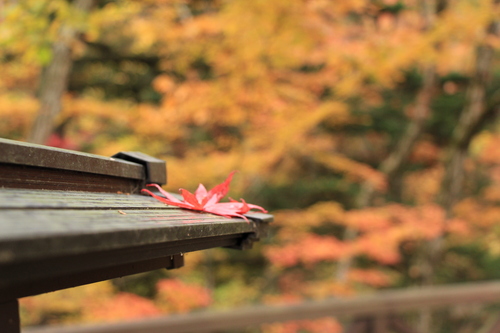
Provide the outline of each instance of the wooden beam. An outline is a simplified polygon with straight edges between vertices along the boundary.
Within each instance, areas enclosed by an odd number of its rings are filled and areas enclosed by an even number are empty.
[[[19,166],[26,166],[79,172],[125,178],[141,180],[145,179],[145,172],[143,166],[139,164],[113,158],[57,148],[16,141],[0,138],[0,163],[11,164]]]

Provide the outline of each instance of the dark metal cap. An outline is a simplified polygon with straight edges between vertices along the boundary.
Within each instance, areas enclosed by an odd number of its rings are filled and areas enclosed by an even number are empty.
[[[141,164],[145,167],[146,179],[146,183],[155,183],[160,185],[164,185],[167,183],[167,179],[166,162],[163,160],[155,158],[143,153],[139,152],[120,152],[112,156],[112,157],[136,163]]]

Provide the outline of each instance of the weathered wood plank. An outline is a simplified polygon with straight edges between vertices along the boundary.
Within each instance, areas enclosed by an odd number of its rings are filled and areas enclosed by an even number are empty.
[[[67,170],[63,170],[28,166],[0,163],[0,188],[16,188],[33,189],[54,190],[77,191],[108,192],[115,192],[120,191],[126,193],[138,193],[144,187],[145,181],[139,179],[111,176]]]
[[[113,158],[57,148],[10,140],[0,138],[0,163],[64,170],[75,171],[87,173],[135,179],[144,179],[145,175],[143,166],[139,164]]]
[[[16,189],[0,189],[0,301],[59,289],[164,267],[172,266],[171,255],[221,246],[241,248],[262,236],[266,223],[272,221],[272,216],[265,214],[248,215],[252,220],[248,222],[242,219],[221,217],[216,215],[185,210],[166,205],[148,196],[104,193],[52,191]]]
[[[111,209],[115,208],[134,209],[143,209],[168,208],[168,206],[149,196],[141,195],[128,195],[124,193],[97,193],[77,191],[50,191],[38,190],[16,189],[0,189],[0,210],[7,209],[33,209],[37,208],[50,209]]]
[[[6,210],[2,211],[0,227],[0,263],[6,263],[14,261],[41,258],[66,254],[115,249],[125,247],[146,245],[197,238],[235,234],[251,233],[257,230],[255,222],[247,223],[240,219],[227,219],[208,214],[202,214],[176,209],[165,209],[163,210],[122,210],[126,215],[122,214],[117,210]]]
[[[132,195],[121,193],[97,193],[73,191],[37,191],[22,189],[0,189],[0,211],[7,209],[69,209],[96,210],[114,209],[133,210],[150,209],[148,210],[160,209],[164,210],[168,209],[180,212],[188,212],[171,206],[166,205],[149,196],[143,195]],[[272,222],[273,216],[268,214],[253,212],[246,215],[254,220],[268,223]],[[189,216],[199,216],[199,214],[191,211]],[[207,213],[202,215],[215,217]],[[218,220],[222,218],[215,216]],[[227,221],[226,217],[222,220]]]

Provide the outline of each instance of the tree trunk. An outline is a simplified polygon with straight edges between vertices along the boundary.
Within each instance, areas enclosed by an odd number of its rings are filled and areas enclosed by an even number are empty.
[[[486,88],[490,79],[491,66],[493,61],[494,52],[493,48],[487,45],[480,45],[476,51],[476,61],[474,73],[467,91],[466,99],[466,103],[453,133],[451,141],[445,153],[444,162],[444,167],[445,171],[437,201],[445,210],[448,218],[452,216],[452,210],[455,204],[459,201],[463,184],[464,176],[464,161],[467,155],[468,148],[472,138],[479,129],[479,125],[486,114],[488,110],[485,98],[486,92]],[[443,248],[442,236],[430,241],[430,246],[426,246],[429,250],[429,258],[439,258]],[[425,284],[433,284],[434,276],[435,263],[427,273],[423,280]],[[490,28],[490,33],[498,35],[498,23],[494,23]]]
[[[39,97],[40,106],[28,137],[29,142],[40,144],[44,144],[52,132],[55,124],[55,120],[61,110],[61,100],[63,95],[67,89],[67,84],[72,64],[71,44],[76,37],[79,31],[73,27],[66,24],[61,27],[59,39],[53,44],[52,51],[52,58],[50,64],[42,70],[39,89]],[[87,12],[90,10],[93,0],[77,0],[73,3],[75,8],[83,12]]]
[[[473,136],[480,128],[480,124],[488,111],[485,98],[487,86],[490,80],[490,75],[494,54],[493,48],[488,45],[481,45],[476,50],[476,57],[475,70],[467,90],[466,103],[455,128],[449,145],[444,158],[444,175],[437,201],[445,210],[447,218],[452,217],[452,209],[460,199],[465,174],[464,165],[469,145]],[[420,266],[422,273],[422,285],[427,286],[435,283],[435,274],[445,249],[444,234],[429,241],[424,247],[424,256]],[[422,311],[419,326],[419,332],[429,332],[432,324],[430,311]],[[489,34],[499,35],[499,24],[496,22],[489,27]]]
[[[400,171],[405,162],[408,158],[414,145],[423,131],[430,112],[430,104],[435,93],[436,79],[436,73],[434,65],[429,64],[422,67],[422,86],[417,94],[411,121],[406,130],[403,136],[396,147],[381,163],[379,167],[379,171],[383,172],[389,180],[393,179]],[[434,0],[422,0],[422,18],[424,21],[424,30],[429,29],[434,24],[436,12],[436,4]],[[366,181],[362,186],[356,202],[356,208],[363,208],[371,206],[375,193],[374,187]],[[352,264],[352,257],[347,257],[340,260],[338,266],[336,276],[336,280],[340,282],[345,282],[349,270]],[[351,240],[357,237],[357,231],[351,228],[347,228],[344,234],[343,241]]]
[[[413,147],[423,131],[430,112],[430,104],[435,93],[436,75],[434,66],[430,65],[424,67],[422,71],[423,79],[423,84],[417,95],[414,105],[413,117],[404,134],[396,147],[381,163],[378,170],[385,174],[388,179],[394,178],[400,171],[405,162],[408,158]],[[376,192],[371,183],[363,183],[357,199],[356,205],[359,209],[371,206]],[[340,260],[338,266],[336,276],[337,281],[341,282],[345,282],[349,270],[352,263],[352,257],[347,257]],[[347,228],[344,234],[344,241],[354,239],[357,235],[357,231],[351,228]]]

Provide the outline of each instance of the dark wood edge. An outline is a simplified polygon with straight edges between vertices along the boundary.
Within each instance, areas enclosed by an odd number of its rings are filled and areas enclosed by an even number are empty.
[[[43,260],[6,265],[1,268],[3,281],[0,279],[0,303],[14,299],[96,282],[138,273],[164,268],[175,268],[183,265],[175,255],[217,247],[236,246],[245,238],[245,234],[210,237],[131,248],[118,250],[89,253],[78,255],[57,257]]]
[[[140,164],[122,160],[74,151],[22,142],[0,138],[0,163],[38,167],[74,171],[133,179],[145,179],[145,174],[144,167]]]
[[[0,301],[0,332],[5,333],[20,333],[20,320],[18,310],[19,308],[17,299],[9,300],[10,301],[4,302]]]
[[[145,187],[145,181],[141,179],[112,176],[100,174],[59,169],[2,163],[0,161],[0,188],[26,189],[41,190],[76,191],[107,193],[130,193],[139,194],[141,189]]]

